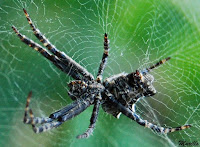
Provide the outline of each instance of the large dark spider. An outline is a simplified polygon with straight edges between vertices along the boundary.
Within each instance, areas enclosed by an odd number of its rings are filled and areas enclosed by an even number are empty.
[[[40,53],[46,58],[52,62],[55,66],[76,80],[69,83],[68,85],[70,89],[68,93],[71,98],[73,102],[65,107],[53,113],[48,117],[42,118],[38,117],[34,117],[32,110],[29,107],[30,100],[32,93],[30,92],[27,98],[27,100],[24,118],[24,123],[31,124],[34,132],[39,133],[55,128],[59,126],[64,122],[78,115],[85,110],[91,105],[94,105],[89,127],[82,135],[77,136],[77,138],[86,138],[90,136],[93,132],[98,115],[99,110],[99,106],[102,105],[103,111],[111,114],[118,119],[121,113],[131,119],[135,121],[140,125],[147,127],[158,133],[167,133],[182,130],[191,127],[191,125],[185,125],[178,127],[172,128],[168,128],[160,127],[142,119],[139,115],[135,113],[135,105],[141,98],[155,95],[156,91],[152,84],[153,84],[154,77],[148,73],[152,70],[165,62],[171,58],[169,57],[160,61],[154,65],[141,71],[136,70],[136,72],[129,73],[123,73],[116,75],[110,77],[102,81],[102,75],[105,68],[109,50],[109,45],[108,36],[105,32],[104,39],[104,51],[101,63],[99,67],[96,79],[87,70],[77,63],[71,58],[64,53],[60,51],[47,40],[45,36],[41,34],[39,30],[33,24],[29,15],[25,9],[23,9],[26,17],[32,29],[34,34],[43,44],[48,50],[48,51],[42,47],[38,44],[18,32],[16,28],[13,25],[12,28],[20,39],[23,42],[31,47]],[[37,127],[35,124],[44,124]],[[30,118],[28,118],[28,113],[30,114]],[[51,52],[52,54],[48,53]]]

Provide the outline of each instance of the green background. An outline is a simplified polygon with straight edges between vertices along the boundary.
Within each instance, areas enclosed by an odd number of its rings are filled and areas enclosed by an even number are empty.
[[[108,146],[178,146],[179,141],[185,141],[190,142],[197,141],[200,145],[200,68],[199,60],[200,54],[200,1],[196,0],[151,0],[99,1],[93,0],[89,1],[79,0],[75,1],[69,0],[50,1],[46,0],[40,1],[34,0],[6,1],[0,0],[0,100],[0,146],[7,146]],[[163,136],[154,133],[150,130],[142,127],[124,116],[119,119],[116,119],[106,113],[101,109],[94,133],[89,139],[81,140],[77,140],[75,137],[85,131],[88,126],[90,117],[92,111],[92,107],[89,108],[80,115],[64,124],[58,128],[48,132],[40,134],[34,134],[30,126],[22,123],[26,99],[29,91],[32,90],[33,94],[31,105],[35,115],[44,117],[70,103],[71,101],[67,94],[67,82],[72,80],[25,44],[20,41],[11,28],[12,24],[16,26],[22,34],[24,34],[38,43],[38,41],[33,34],[23,13],[23,8],[26,8],[33,21],[43,34],[59,49],[67,54],[83,66],[95,76],[103,53],[103,33],[108,32],[110,43],[110,54],[107,67],[104,74],[104,78],[123,72],[132,72],[138,69],[143,69],[170,55],[172,59],[167,63],[152,72],[155,78],[154,86],[157,90],[157,94],[153,97],[142,100],[138,103],[136,108],[137,112],[143,118],[155,124],[162,126],[174,127],[186,124],[190,124],[194,127],[185,131],[177,132]]]

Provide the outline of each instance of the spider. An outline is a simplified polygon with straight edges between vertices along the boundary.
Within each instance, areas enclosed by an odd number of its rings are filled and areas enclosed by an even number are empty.
[[[30,39],[23,35],[12,25],[12,28],[19,38],[23,42],[32,48],[37,51],[43,56],[49,60],[58,68],[74,79],[75,80],[68,84],[69,89],[68,94],[73,101],[72,103],[49,115],[49,117],[34,117],[32,110],[29,106],[30,101],[32,93],[31,91],[28,95],[25,110],[24,119],[24,123],[32,125],[32,128],[35,133],[40,133],[58,127],[66,121],[78,115],[89,107],[89,106],[94,105],[88,129],[82,134],[77,136],[78,139],[83,138],[87,138],[93,133],[99,112],[100,104],[104,111],[112,115],[117,118],[122,114],[135,121],[140,125],[149,128],[158,133],[164,134],[181,130],[192,127],[187,124],[179,127],[171,128],[167,128],[158,126],[147,121],[142,119],[135,111],[135,104],[142,98],[152,96],[156,94],[156,90],[153,86],[154,77],[150,73],[153,69],[163,64],[171,58],[169,57],[161,60],[152,66],[141,71],[137,70],[131,73],[122,73],[106,78],[104,81],[102,80],[104,71],[109,53],[109,44],[108,35],[109,34],[105,33],[104,38],[104,51],[100,65],[98,71],[96,78],[84,68],[63,52],[59,51],[55,46],[51,44],[41,32],[36,28],[31,19],[29,15],[25,9],[23,9],[26,17],[34,34],[40,41],[48,50],[48,51],[44,48]]]

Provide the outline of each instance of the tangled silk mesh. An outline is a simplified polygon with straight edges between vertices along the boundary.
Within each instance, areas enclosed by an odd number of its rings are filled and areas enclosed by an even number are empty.
[[[35,146],[82,146],[86,145],[107,146],[119,146],[123,145],[128,146],[138,145],[149,146],[153,145],[162,146],[177,146],[180,141],[192,142],[196,141],[200,144],[200,67],[199,61],[200,43],[200,18],[199,1],[179,0],[160,1],[156,0],[150,0],[146,1],[138,0],[116,1],[87,0],[89,1],[79,0],[71,1],[65,0],[48,2],[47,0],[13,0],[0,2],[0,99],[0,145]],[[33,34],[31,29],[23,13],[23,7],[27,10],[35,24],[46,37],[59,49],[67,54],[84,67],[95,76],[103,53],[103,36],[105,32],[108,33],[110,42],[110,54],[107,66],[104,73],[104,79],[109,76],[123,72],[129,73],[139,69],[141,70],[150,66],[160,60],[169,56],[173,59],[151,72],[155,79],[154,85],[157,91],[155,96],[142,99],[136,106],[136,111],[142,118],[160,126],[171,127],[179,126],[190,123],[193,127],[189,129],[165,135],[160,135],[153,132],[149,129],[143,127],[123,116],[118,120],[107,114],[101,109],[97,124],[93,136],[86,140],[77,140],[75,136],[86,130],[89,124],[90,116],[92,112],[92,107],[88,108],[85,112],[73,119],[65,123],[58,128],[48,132],[40,134],[34,134],[30,125],[26,125],[22,123],[27,94],[31,89],[33,92],[31,107],[35,115],[44,117],[70,103],[71,101],[67,94],[67,83],[72,79],[58,69],[39,54],[19,40],[10,27],[14,24],[21,33],[39,43]]]

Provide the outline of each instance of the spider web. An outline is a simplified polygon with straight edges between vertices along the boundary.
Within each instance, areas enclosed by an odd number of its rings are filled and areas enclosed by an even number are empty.
[[[119,1],[77,0],[73,1],[67,0],[53,1],[50,3],[46,0],[13,0],[9,1],[0,1],[0,74],[0,145],[7,146],[95,146],[178,146],[180,141],[185,141],[188,143],[196,143],[200,144],[200,83],[200,66],[199,62],[200,42],[199,40],[200,36],[200,2],[196,0],[191,1],[187,0],[170,0],[166,1],[150,0],[145,1],[139,0]],[[157,91],[155,96],[142,99],[137,103],[136,111],[142,118],[160,126],[171,127],[179,126],[190,123],[193,127],[189,129],[165,135],[160,135],[152,132],[150,129],[144,128],[124,116],[116,119],[106,113],[101,109],[94,134],[89,139],[83,140],[77,140],[75,136],[86,130],[88,126],[93,107],[89,108],[80,115],[64,124],[58,128],[48,132],[40,134],[34,134],[30,126],[22,123],[26,99],[29,91],[33,90],[33,95],[31,105],[36,116],[46,116],[70,103],[71,101],[67,94],[67,83],[72,79],[62,72],[36,52],[19,40],[10,27],[15,24],[19,31],[36,42],[39,42],[33,34],[23,13],[22,8],[26,8],[32,19],[35,24],[46,37],[59,49],[67,54],[84,67],[95,76],[102,57],[103,49],[103,34],[108,32],[110,43],[110,54],[107,66],[104,73],[104,78],[123,72],[129,73],[139,69],[141,70],[154,64],[158,61],[169,56],[173,59],[151,72],[155,79],[154,85]]]

